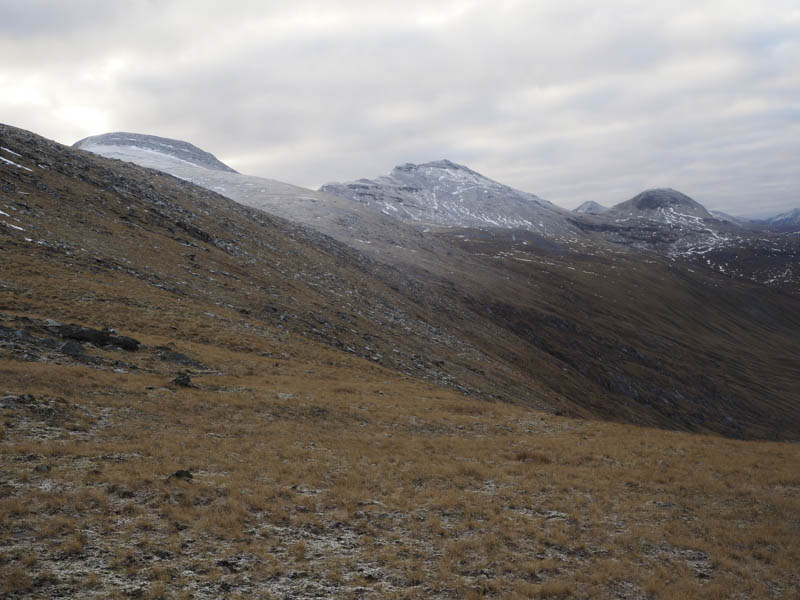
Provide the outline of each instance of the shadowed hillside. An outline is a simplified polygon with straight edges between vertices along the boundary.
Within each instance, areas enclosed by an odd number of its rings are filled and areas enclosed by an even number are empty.
[[[352,264],[362,264],[360,288],[344,305],[325,285],[315,285],[312,295],[321,299],[310,310],[300,294],[286,307],[286,294],[274,293],[271,306],[279,313],[298,316],[283,325],[398,370],[483,397],[542,407],[568,414],[699,431],[712,430],[739,437],[797,437],[800,421],[793,364],[800,356],[797,301],[753,283],[710,272],[710,268],[724,270],[723,261],[690,267],[653,253],[652,248],[687,248],[695,266],[703,255],[692,250],[710,239],[720,241],[726,225],[713,219],[698,203],[674,190],[650,190],[623,204],[643,214],[633,223],[610,224],[596,216],[573,222],[588,230],[588,234],[552,237],[521,230],[445,230],[439,235],[398,222],[392,233],[391,219],[355,201],[338,198],[335,211],[324,195],[306,198],[294,187],[272,188],[265,211],[280,206],[281,215],[302,215],[302,222],[369,252],[369,259],[310,230],[302,230],[308,252],[322,244],[341,253],[339,284],[352,282]],[[473,215],[480,197],[498,203],[510,189],[457,165],[446,162],[407,167],[397,172],[418,183],[403,188],[403,202],[455,203]],[[225,192],[247,204],[255,204],[252,178],[225,172]],[[221,181],[217,170],[192,166],[192,177],[215,189]],[[141,161],[142,148],[134,144],[114,146],[111,155]],[[158,155],[147,149],[147,163],[171,170],[171,154]],[[257,282],[264,275],[239,264],[242,281]],[[351,215],[369,227],[342,225],[341,215]],[[791,258],[784,252],[770,264],[770,273]],[[743,262],[751,272],[766,268],[766,261]],[[304,285],[305,266],[295,276],[290,286]],[[237,210],[234,204],[219,202],[214,211]],[[251,301],[239,298],[229,303],[242,307]],[[634,251],[629,246],[643,245],[649,251]],[[396,181],[374,183],[382,189]],[[531,208],[544,208],[528,198]]]

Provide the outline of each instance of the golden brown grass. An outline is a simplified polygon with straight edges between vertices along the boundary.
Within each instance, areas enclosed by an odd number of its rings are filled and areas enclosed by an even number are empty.
[[[796,564],[800,564],[798,447],[790,444],[746,442],[555,417],[516,407],[470,400],[354,360],[343,364],[332,351],[285,361],[285,371],[265,376],[254,356],[218,348],[184,345],[221,374],[198,377],[194,389],[169,389],[167,365],[120,374],[78,366],[7,361],[2,368],[7,391],[64,398],[70,411],[87,415],[88,431],[58,430],[43,438],[31,434],[34,416],[6,408],[2,468],[7,475],[0,500],[3,592],[11,597],[54,592],[104,596],[122,591],[124,581],[147,597],[171,597],[193,582],[196,597],[217,593],[296,595],[309,584],[329,595],[362,593],[377,597],[613,597],[630,594],[651,598],[692,597],[784,597],[798,591]],[[193,471],[193,481],[167,479],[177,468]],[[34,466],[47,461],[50,472],[36,472]]]
[[[797,567],[800,562],[800,447],[790,444],[747,442],[557,417],[516,406],[465,397],[314,342],[275,321],[252,319],[226,304],[254,310],[265,303],[265,290],[204,280],[185,296],[165,292],[147,280],[96,268],[92,254],[67,255],[16,240],[3,248],[0,317],[52,318],[99,328],[109,324],[153,347],[167,345],[210,366],[208,372],[193,372],[191,389],[169,384],[186,367],[160,360],[151,348],[132,353],[87,347],[105,362],[102,367],[79,364],[62,354],[42,352],[43,362],[24,360],[8,345],[0,346],[0,394],[30,394],[54,405],[55,418],[21,402],[0,409],[0,597],[191,598],[250,597],[529,598],[782,598],[800,595]],[[108,219],[111,235],[92,240],[92,252],[102,257],[135,255],[138,267],[171,282],[187,277],[184,265],[169,259],[187,250],[175,240],[156,251],[143,231]],[[30,197],[48,210],[35,224],[76,246],[83,243],[61,205]],[[294,284],[291,275],[277,281],[282,299],[303,294],[304,314],[327,314],[331,297]],[[236,266],[222,250],[210,250],[203,268],[230,269]],[[306,262],[337,274],[338,267],[321,253],[311,253]],[[374,322],[353,315],[352,331],[375,331]],[[269,268],[295,245],[286,245],[260,265]],[[193,472],[191,482],[168,477],[180,468]],[[496,383],[508,395],[505,378],[498,368]]]

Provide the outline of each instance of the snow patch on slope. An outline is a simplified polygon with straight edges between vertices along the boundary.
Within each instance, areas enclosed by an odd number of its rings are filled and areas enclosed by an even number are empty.
[[[32,169],[29,168],[12,161],[3,157],[0,157],[0,161],[1,161],[12,166],[32,172]]]

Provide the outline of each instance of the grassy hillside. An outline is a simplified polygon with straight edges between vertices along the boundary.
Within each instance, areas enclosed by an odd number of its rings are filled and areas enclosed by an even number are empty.
[[[191,388],[170,383],[185,366],[158,358],[157,351],[94,350],[93,355],[126,364],[109,370],[61,361],[34,363],[4,357],[0,501],[0,593],[5,597],[279,598],[322,597],[785,598],[800,593],[796,566],[800,560],[800,449],[796,444],[751,442],[562,418],[506,404],[478,401],[410,379],[363,360],[289,338],[276,344],[242,336],[243,351],[177,340],[175,335],[140,337],[150,347],[167,346],[206,365],[192,370]],[[190,471],[191,481],[170,476],[181,470]]]
[[[151,323],[156,311],[185,335],[201,341],[217,340],[216,328],[223,327],[233,349],[240,331],[273,339],[292,332],[412,376],[486,399],[507,401],[566,414],[696,431],[715,431],[738,437],[797,439],[800,427],[795,366],[800,360],[800,299],[701,269],[681,267],[634,252],[624,252],[584,239],[565,246],[518,232],[450,232],[434,237],[418,266],[383,263],[314,231],[239,205],[218,195],[163,174],[67,148],[14,128],[3,128],[2,145],[20,165],[3,167],[0,230],[3,245],[0,308],[99,327],[107,325],[157,334],[162,326]]]
[[[597,421],[602,416],[675,428],[717,428],[733,435],[796,435],[792,398],[796,346],[793,302],[746,286],[716,291],[717,277],[619,255],[578,256],[574,251],[494,239],[478,243],[460,239],[460,271],[449,274],[439,261],[411,277],[324,237],[163,175],[72,151],[17,129],[3,128],[0,143],[15,163],[0,170],[0,597],[122,597],[126,598],[377,597],[781,598],[798,595],[800,454],[797,444],[730,439]],[[677,390],[721,390],[731,397],[704,396],[709,423],[684,423],[677,418],[698,402],[671,396],[674,414],[626,395],[633,389],[643,398],[658,384]],[[586,419],[559,417],[531,406],[583,415]],[[776,415],[774,427],[762,419],[768,409]],[[762,399],[750,412],[741,399]]]
[[[457,285],[461,301],[476,315],[470,321],[489,320],[504,332],[503,338],[491,352],[550,385],[566,413],[696,431],[712,430],[736,437],[780,437],[797,440],[800,429],[800,380],[796,366],[800,361],[800,304],[797,297],[751,282],[729,278],[710,269],[585,241],[561,246],[530,232],[510,231],[449,230],[439,233],[473,256],[483,266],[469,269]]]

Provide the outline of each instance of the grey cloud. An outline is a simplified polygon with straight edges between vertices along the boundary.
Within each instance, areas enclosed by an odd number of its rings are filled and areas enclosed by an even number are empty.
[[[120,2],[2,3],[1,53],[16,59],[0,72],[0,113],[3,119],[67,143],[106,130],[129,130],[186,139],[216,154],[239,170],[308,186],[380,174],[403,162],[448,158],[465,163],[491,177],[570,207],[589,199],[609,204],[627,199],[645,187],[670,184],[712,207],[734,213],[777,212],[800,204],[798,121],[800,90],[800,15],[787,0],[733,9],[727,2],[551,2],[234,2],[140,1]]]
[[[93,27],[97,21],[111,21],[116,16],[121,16],[124,11],[123,4],[101,0],[73,0],[58,2],[43,0],[2,0],[0,4],[0,34],[21,39],[57,35],[73,36]]]

